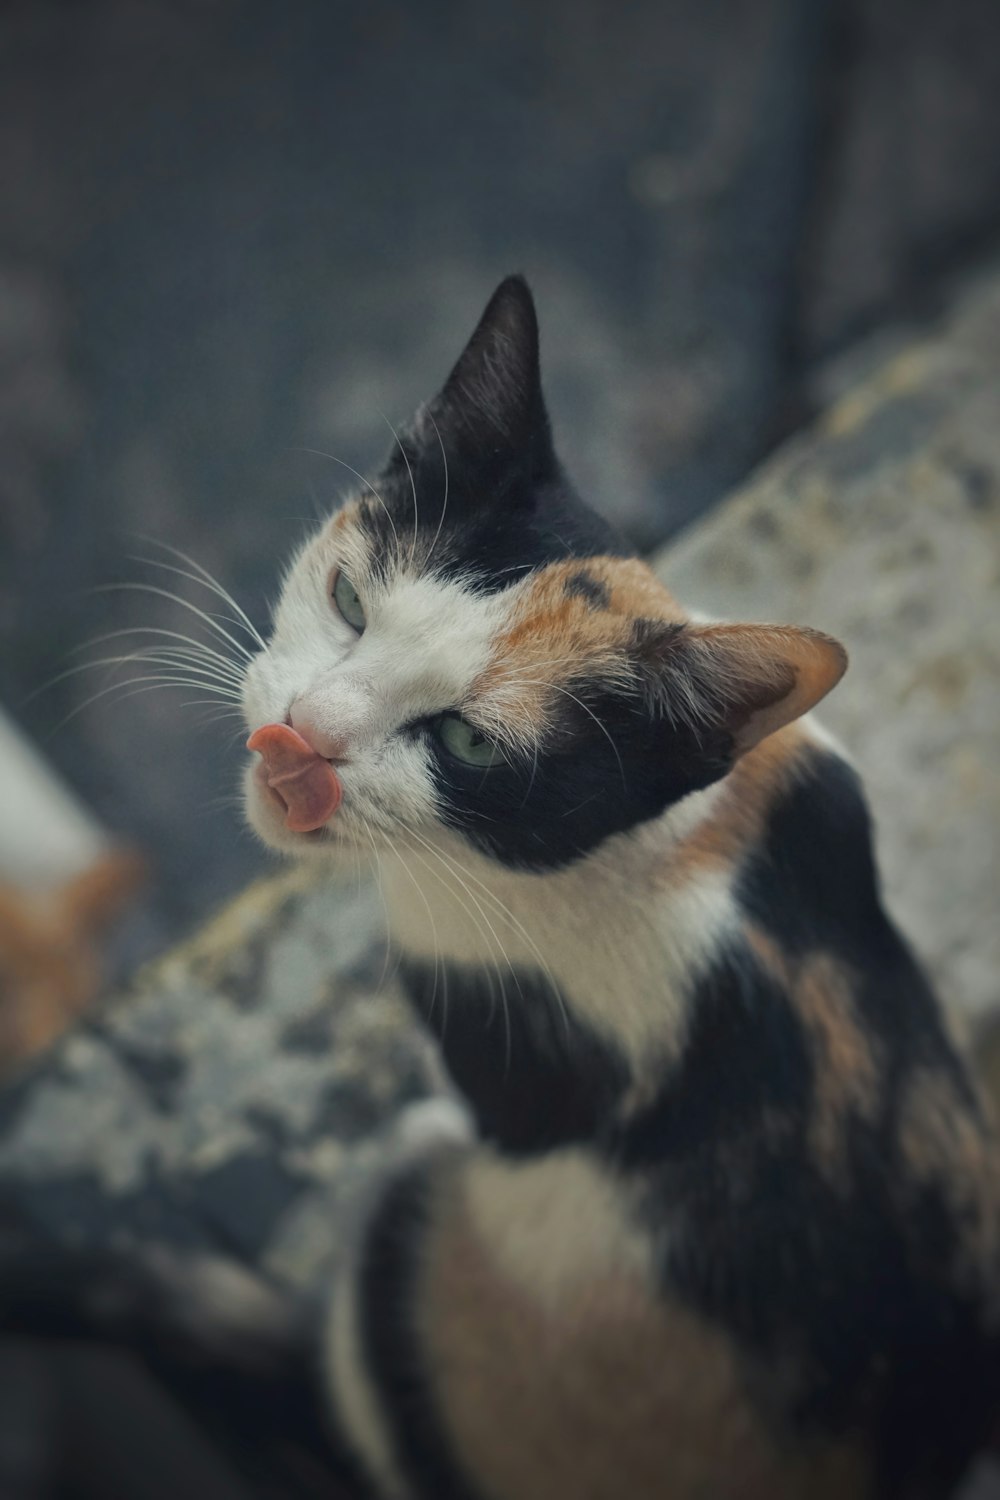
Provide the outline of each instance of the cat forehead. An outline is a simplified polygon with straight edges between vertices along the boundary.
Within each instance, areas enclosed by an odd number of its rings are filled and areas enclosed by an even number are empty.
[[[512,569],[511,582],[501,588],[518,613],[522,626],[529,618],[536,629],[559,634],[571,618],[590,618],[590,636],[615,632],[614,620],[643,618],[683,622],[688,616],[648,566],[632,555],[588,554]],[[384,580],[424,573],[436,576],[435,554],[443,538],[439,531],[430,536],[415,528],[408,530],[402,518],[397,526],[386,510],[393,540],[388,551],[374,550],[370,533],[364,524],[372,502],[354,500],[338,511],[322,534],[321,541],[330,541],[344,564],[379,574]],[[461,579],[462,567],[451,553],[448,574]]]
[[[636,622],[641,619],[684,620],[683,612],[648,567],[637,560],[598,556],[552,563],[536,571],[512,590],[505,624],[494,644],[496,657],[517,661],[529,658],[539,662],[543,655],[570,667],[584,661],[597,661],[620,654],[632,641]]]
[[[610,686],[631,684],[629,654],[638,621],[652,619],[682,623],[687,617],[647,565],[636,559],[598,556],[548,564],[511,589],[504,622],[491,641],[490,660],[473,685],[474,693],[495,699],[503,711],[529,731],[547,716],[566,681],[586,676]]]

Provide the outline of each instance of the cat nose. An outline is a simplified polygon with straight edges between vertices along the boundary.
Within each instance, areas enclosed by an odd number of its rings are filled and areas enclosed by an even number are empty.
[[[349,759],[349,748],[346,736],[332,734],[318,726],[304,705],[296,702],[290,708],[287,721],[290,725],[318,755],[336,764],[341,764]]]

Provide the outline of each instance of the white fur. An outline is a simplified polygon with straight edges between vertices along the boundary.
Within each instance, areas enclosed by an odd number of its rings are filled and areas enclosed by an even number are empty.
[[[382,887],[391,924],[390,936],[397,946],[432,963],[441,958],[493,967],[499,980],[510,979],[511,964],[546,971],[576,1012],[628,1051],[639,1078],[658,1069],[679,1043],[690,987],[738,920],[727,871],[706,875],[656,900],[655,892],[675,841],[711,804],[711,794],[698,794],[690,813],[684,804],[641,829],[609,838],[592,855],[560,871],[538,874],[507,870],[443,829],[421,845],[403,835],[382,859]]]
[[[519,595],[519,586],[486,597],[453,581],[413,571],[402,545],[396,570],[385,583],[376,576],[358,528],[331,526],[304,547],[286,579],[271,643],[247,672],[244,699],[248,728],[283,720],[290,713],[307,720],[315,736],[337,739],[344,799],[328,830],[305,836],[286,832],[281,812],[250,773],[247,778],[248,818],[267,843],[300,855],[366,848],[378,852],[391,939],[412,956],[493,966],[501,980],[513,965],[546,970],[575,1011],[628,1052],[640,1079],[678,1047],[690,986],[737,920],[727,872],[705,874],[678,890],[656,896],[673,845],[709,814],[716,790],[695,794],[642,828],[608,839],[591,855],[564,870],[539,874],[509,871],[440,823],[426,745],[404,730],[413,719],[463,707],[470,687],[489,659],[490,645]],[[368,624],[360,636],[342,620],[330,598],[331,577],[343,565],[359,594]]]
[[[337,740],[344,799],[330,833],[306,838],[285,832],[281,811],[262,791],[250,770],[245,783],[248,820],[265,841],[289,852],[307,853],[346,841],[364,844],[372,831],[392,837],[400,827],[430,829],[437,821],[436,795],[424,742],[404,731],[412,721],[450,710],[462,711],[469,688],[488,660],[490,643],[506,613],[504,595],[482,596],[454,581],[414,574],[404,563],[386,587],[375,578],[354,536],[349,545],[337,529],[327,528],[302,550],[286,580],[269,648],[251,663],[244,682],[243,700],[248,729],[293,718],[308,723],[317,736]],[[367,625],[360,636],[341,618],[330,596],[330,577],[349,557],[350,577],[365,606]]]
[[[567,1148],[531,1162],[515,1162],[484,1152],[466,1166],[462,1180],[463,1206],[477,1240],[502,1277],[547,1312],[571,1302],[602,1276],[629,1277],[648,1286],[653,1282],[656,1244],[649,1232],[633,1227],[634,1194],[591,1153]]]

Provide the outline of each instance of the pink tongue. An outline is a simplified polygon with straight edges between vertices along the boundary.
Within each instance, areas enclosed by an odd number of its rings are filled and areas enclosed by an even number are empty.
[[[290,725],[270,724],[257,729],[247,741],[247,750],[259,752],[263,758],[268,786],[281,798],[286,808],[285,824],[290,831],[309,832],[322,827],[337,809],[342,797],[342,788],[333,767],[322,757]]]

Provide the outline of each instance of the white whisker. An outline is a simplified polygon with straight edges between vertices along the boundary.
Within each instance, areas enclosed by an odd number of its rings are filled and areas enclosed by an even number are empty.
[[[118,693],[121,700],[147,692],[163,690],[164,686],[192,686],[202,687],[202,684],[187,684],[175,682],[172,678],[164,680],[159,678],[149,679],[143,678],[109,684],[74,707],[49,734],[58,733],[70,722],[91,705],[112,693]],[[215,697],[208,697],[203,699],[191,700],[196,704],[203,703],[213,705],[217,701]],[[192,706],[190,701],[181,706]],[[134,686],[136,682],[144,685]],[[235,709],[230,711],[236,713]]]
[[[417,492],[414,477],[407,452],[398,434],[386,415],[380,411],[383,420],[389,428],[402,456],[409,478],[413,503],[414,518],[413,523],[413,537],[408,565],[412,567],[415,559],[418,536],[418,525],[419,521]]]
[[[190,653],[183,653],[143,649],[130,653],[100,657],[68,668],[47,681],[34,695],[47,690],[60,682],[83,673],[105,667],[111,668],[131,664],[143,664],[166,668],[173,667],[195,674],[203,687],[212,684],[220,688],[220,696],[230,697],[235,702],[241,701],[237,681],[224,674],[216,667],[202,663]]]
[[[390,511],[383,498],[370,480],[348,463],[335,455],[311,448],[303,447],[296,447],[291,450],[325,458],[340,465],[346,469],[365,485],[380,505],[385,513],[393,533],[396,559],[401,561],[402,551],[397,531]]]
[[[253,660],[253,653],[221,624],[216,617],[211,615],[180,595],[157,586],[139,582],[122,582],[114,584],[98,586],[95,592],[141,592],[164,598],[187,609],[198,617],[220,636],[224,638],[247,661]]]
[[[265,642],[245,612],[232,595],[200,564],[169,544],[153,538],[142,538],[154,545],[158,545],[188,564],[194,572],[151,558],[136,557],[131,560],[175,574],[211,591],[233,610],[235,616],[233,623],[240,625],[260,649],[265,649]]]
[[[451,855],[447,855],[440,849],[427,845],[428,849],[440,861],[449,865],[457,872],[461,872],[467,880],[473,881],[483,894],[493,905],[498,914],[506,921],[526,945],[552,989],[554,997],[558,1000],[567,1032],[569,1028],[569,1019],[564,998],[557,982],[544,956],[528,930],[512,910],[488,885]]]
[[[431,560],[443,527],[447,510],[449,495],[449,471],[446,450],[437,423],[429,409],[427,410],[427,416],[434,427],[442,457],[444,468],[444,490],[441,514],[439,518],[438,525],[427,556],[427,566],[430,567]]]
[[[244,663],[231,658],[205,642],[179,631],[156,626],[129,626],[92,637],[87,641],[70,649],[68,654],[72,656],[106,642],[131,636],[148,635],[176,640],[189,647],[200,655],[228,668],[242,680],[246,668]]]
[[[381,863],[377,845],[367,820],[362,813],[357,813],[364,832],[372,848],[372,870],[385,918],[385,942],[382,972],[376,986],[376,991],[381,991],[387,979],[391,957],[391,917],[384,893],[381,872]],[[358,892],[360,896],[361,881],[360,847],[355,840],[355,849],[358,878]]]

